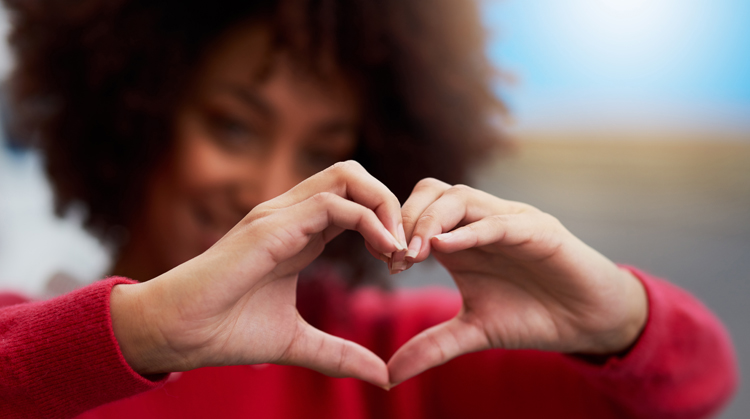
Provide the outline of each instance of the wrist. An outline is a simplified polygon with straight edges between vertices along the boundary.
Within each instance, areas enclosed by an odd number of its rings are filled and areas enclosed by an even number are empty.
[[[156,320],[161,317],[148,314],[155,305],[150,303],[149,288],[145,282],[137,284],[120,284],[113,287],[110,297],[110,308],[113,331],[121,352],[126,361],[133,370],[142,375],[148,375],[171,372],[178,370],[174,358],[170,353],[168,344],[159,331]]]
[[[644,329],[648,319],[648,299],[645,288],[639,279],[633,275],[633,273],[624,268],[618,268],[620,277],[617,279],[623,281],[624,286],[623,299],[626,303],[624,313],[618,325],[609,333],[607,333],[607,338],[600,341],[599,347],[595,350],[587,353],[603,356],[622,356],[628,352],[636,343]]]
[[[631,302],[628,319],[625,323],[621,337],[619,348],[615,348],[619,353],[627,350],[634,346],[644,329],[648,319],[648,297],[644,286],[640,280],[629,270],[624,268],[618,268],[629,285],[629,296],[627,300]]]

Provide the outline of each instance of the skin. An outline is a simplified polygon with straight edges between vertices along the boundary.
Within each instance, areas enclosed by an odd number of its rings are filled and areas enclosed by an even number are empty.
[[[554,217],[526,204],[504,200],[463,185],[452,186],[434,179],[424,179],[417,184],[402,210],[403,223],[410,242],[405,258],[410,263],[419,263],[432,254],[451,274],[463,298],[463,306],[456,318],[424,331],[410,340],[395,353],[388,363],[391,383],[398,383],[462,354],[492,348],[545,350],[571,353],[616,354],[630,347],[640,334],[647,319],[648,306],[644,286],[628,271],[620,269],[605,257],[575,237]]]
[[[468,187],[427,179],[420,182],[402,208],[393,194],[355,162],[333,163],[348,157],[356,145],[357,102],[340,76],[326,79],[303,77],[284,56],[276,58],[269,77],[258,79],[258,56],[247,51],[261,51],[265,44],[262,31],[240,27],[221,40],[206,61],[175,120],[175,148],[150,183],[143,213],[134,227],[132,240],[116,263],[115,272],[145,281],[139,284],[114,286],[110,299],[114,332],[126,361],[140,374],[183,371],[206,366],[270,363],[304,366],[335,377],[357,377],[386,389],[461,354],[490,348],[529,349],[612,355],[632,346],[646,323],[648,309],[645,291],[637,279],[573,236],[553,217],[523,203],[507,201]],[[357,230],[365,239],[368,250],[398,272],[433,255],[452,274],[464,299],[463,309],[455,318],[417,335],[394,354],[387,364],[367,349],[310,327],[296,311],[295,291],[299,272],[321,253],[326,243],[345,229]]]
[[[256,206],[280,195],[307,178],[339,161],[345,160],[355,151],[358,120],[358,106],[353,95],[341,78],[333,75],[327,80],[300,77],[283,55],[274,60],[272,73],[263,79],[259,75],[268,40],[263,30],[250,26],[232,30],[220,40],[196,78],[183,104],[177,111],[174,124],[175,140],[169,158],[159,166],[150,181],[141,214],[130,229],[131,238],[116,260],[112,273],[143,281],[148,280],[206,251]]]

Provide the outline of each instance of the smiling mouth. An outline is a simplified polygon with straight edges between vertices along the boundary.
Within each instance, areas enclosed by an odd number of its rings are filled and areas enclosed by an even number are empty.
[[[193,212],[196,219],[202,227],[216,227],[216,223],[215,223],[213,218],[209,213],[209,212],[202,208],[196,207]]]
[[[213,216],[210,211],[205,208],[197,207],[193,207],[192,210],[193,217],[199,230],[197,238],[199,247],[198,251],[202,253],[207,250],[217,242],[228,230],[223,228],[216,217]]]
[[[236,224],[241,220],[241,217],[223,217],[207,208],[199,205],[192,208],[194,217],[200,227],[209,232],[211,236],[216,236],[216,240],[225,234]]]

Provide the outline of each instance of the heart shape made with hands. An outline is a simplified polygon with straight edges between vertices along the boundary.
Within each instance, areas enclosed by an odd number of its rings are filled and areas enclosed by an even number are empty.
[[[382,346],[370,340],[371,336],[365,331],[366,335],[360,335],[356,328],[344,335],[336,335],[335,324],[329,323],[330,319],[352,316],[347,307],[356,307],[363,297],[370,304],[376,301],[379,306],[383,302],[385,307],[392,307],[387,301],[391,297],[387,291],[368,290],[354,291],[353,297],[345,287],[345,280],[333,271],[324,267],[315,270],[298,284],[297,305],[300,315],[314,326],[334,336],[359,342],[354,336],[365,337],[367,343],[361,342],[362,348],[381,360],[388,371],[388,384],[384,385],[369,379],[376,374],[369,374],[356,377],[372,383],[387,390],[417,374],[448,360],[437,359],[433,366],[415,362],[410,358],[415,357],[427,360],[422,352],[434,350],[428,347],[419,348],[418,341],[406,346],[402,345],[399,352],[392,352],[395,348],[391,345],[391,358],[383,357]],[[433,308],[441,313],[440,317],[448,319],[458,312],[458,296],[453,296],[446,292],[441,292],[436,295],[439,303]],[[404,258],[405,251],[392,253],[391,257],[381,255],[377,258],[384,262],[392,275],[396,275],[420,263],[405,262],[406,268],[392,268],[393,257]],[[409,336],[399,332],[399,341],[405,338],[410,341],[419,336],[420,329],[412,329],[404,324],[403,320],[415,327],[423,322],[414,322],[414,317],[404,319],[394,313],[394,321],[399,322],[401,330],[414,330]],[[362,365],[361,371],[375,366],[371,359],[367,359]],[[329,307],[335,314],[322,312],[323,307]],[[381,346],[381,351],[373,352],[376,346]],[[337,373],[325,372],[329,375],[337,376]],[[378,312],[378,307],[370,307]],[[413,368],[418,367],[420,372]],[[334,329],[328,330],[332,325]],[[355,335],[349,335],[352,331]],[[387,338],[388,342],[394,342]]]
[[[648,311],[645,288],[634,276],[576,238],[553,217],[526,204],[504,200],[466,186],[452,186],[429,178],[417,186],[402,208],[404,224],[398,226],[397,240],[408,245],[406,249],[383,255],[365,242],[367,248],[373,256],[386,262],[392,274],[402,272],[432,255],[449,271],[461,294],[462,305],[455,317],[418,333],[398,349],[387,362],[389,386],[396,385],[431,368],[464,354],[494,348],[517,349],[537,349],[575,353],[609,354],[618,353],[631,346],[645,326]]]
[[[463,313],[469,311],[463,301],[462,308],[453,318],[422,331],[411,337],[393,353],[389,360],[385,361],[388,369],[389,384],[381,387],[387,390],[427,370],[445,363],[458,356],[468,353],[490,348],[483,332],[479,332],[473,325],[465,323]],[[368,249],[373,256],[386,263],[390,274],[395,275],[401,273],[426,260],[429,253],[433,252],[436,246],[448,250],[445,241],[447,235],[438,235],[426,240],[416,237],[411,240],[411,251],[407,250],[398,251],[391,254],[380,254],[375,251],[365,242]],[[405,240],[402,230],[400,241]]]
[[[287,192],[257,206],[206,252],[145,283],[115,286],[110,302],[115,334],[127,363],[142,375],[214,366],[271,363],[302,366],[336,377],[355,377],[387,388],[463,354],[493,348],[517,349],[528,348],[565,352],[616,353],[626,349],[636,339],[645,324],[648,311],[646,293],[640,281],[573,236],[555,218],[525,204],[504,200],[466,186],[454,186],[429,178],[419,182],[403,206],[390,191],[355,162],[339,163],[305,180]],[[345,230],[357,231],[364,237],[366,248],[375,257],[388,263],[392,272],[399,272],[432,256],[449,271],[462,297],[462,306],[454,318],[417,334],[396,351],[387,364],[373,352],[353,342],[325,333],[308,324],[297,311],[296,296],[299,273],[321,254],[326,244]]]
[[[306,367],[334,377],[355,377],[387,388],[463,354],[493,348],[517,349],[530,348],[564,352],[616,353],[628,347],[640,333],[647,319],[647,301],[642,283],[573,236],[555,218],[525,204],[504,200],[466,186],[454,186],[432,179],[420,180],[403,206],[385,186],[365,172],[361,166],[352,162],[334,165],[279,196],[259,205],[205,253],[154,279],[134,287],[125,301],[152,301],[123,309],[124,328],[126,341],[131,332],[146,349],[123,344],[125,359],[141,373],[180,371],[206,366],[274,363]],[[400,272],[433,256],[450,272],[462,297],[462,306],[454,318],[417,334],[396,351],[387,364],[373,352],[357,344],[325,333],[308,324],[295,308],[299,272],[319,256],[327,243],[346,229],[357,231],[364,237],[367,250],[378,259],[388,262],[392,272]]]

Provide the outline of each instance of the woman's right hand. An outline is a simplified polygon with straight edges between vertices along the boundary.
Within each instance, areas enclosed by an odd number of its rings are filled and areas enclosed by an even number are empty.
[[[142,375],[187,370],[207,366],[270,363],[304,366],[334,377],[356,377],[380,386],[388,386],[389,378],[385,362],[368,350],[352,342],[326,334],[308,325],[296,310],[296,289],[298,273],[321,253],[326,243],[346,229],[360,231],[371,249],[384,254],[405,249],[405,243],[397,241],[401,219],[401,208],[398,200],[385,186],[366,172],[357,162],[344,162],[335,165],[307,179],[286,193],[255,208],[217,243],[203,254],[148,282],[114,287],[111,297],[111,309],[114,332],[124,356],[133,369]]]

